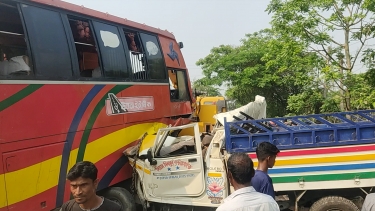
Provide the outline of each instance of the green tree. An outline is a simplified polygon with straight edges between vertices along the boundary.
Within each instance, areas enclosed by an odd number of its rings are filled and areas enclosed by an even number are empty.
[[[374,89],[375,87],[375,68],[370,68],[366,73],[366,82],[370,84]]]
[[[192,83],[193,93],[198,96],[198,95],[209,96],[221,96],[222,94],[220,92],[219,88],[216,86],[212,85],[205,80],[205,78],[200,78],[202,79],[194,80]]]
[[[369,41],[374,38],[375,18],[374,11],[374,0],[313,0],[309,1],[299,0],[271,0],[267,10],[273,15],[272,20],[273,29],[283,35],[306,43],[312,51],[318,53],[322,58],[326,60],[326,67],[322,69],[324,74],[324,84],[329,85],[332,83],[337,90],[331,93],[338,93],[341,100],[340,106],[341,110],[350,110],[352,105],[351,102],[352,95],[351,91],[351,82],[353,70],[360,57],[363,53],[366,45]],[[325,86],[325,88],[333,88],[330,86]]]
[[[352,105],[353,109],[359,110],[368,109],[374,109],[375,107],[375,92],[374,88],[370,85],[366,79],[367,79],[367,74],[358,74],[353,76],[352,80],[350,85],[352,89]]]
[[[287,112],[287,103],[289,96],[300,93],[306,85],[313,81],[311,73],[319,63],[319,59],[315,53],[306,52],[306,47],[300,42],[276,35],[270,30],[266,29],[256,33],[246,35],[245,39],[241,40],[241,45],[236,47],[225,45],[213,48],[210,54],[196,62],[202,69],[205,76],[204,80],[211,85],[216,85],[220,86],[224,84],[229,88],[226,92],[226,96],[231,99],[242,105],[246,104],[254,100],[256,95],[261,95],[265,97],[267,101],[267,112],[269,116],[284,116]]]
[[[310,114],[315,113],[320,113],[321,108],[323,103],[323,95],[322,95],[320,90],[309,89],[299,94],[290,96],[288,100],[288,110],[292,113],[288,115]]]
[[[362,61],[367,65],[368,69],[368,70],[365,74],[366,82],[374,88],[375,88],[375,49],[368,49],[363,53],[364,57]]]

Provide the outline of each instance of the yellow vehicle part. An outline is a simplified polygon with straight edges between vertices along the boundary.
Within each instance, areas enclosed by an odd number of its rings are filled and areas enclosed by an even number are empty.
[[[214,115],[219,113],[226,112],[227,110],[226,102],[225,98],[221,96],[216,96],[218,97],[197,97],[196,102],[196,107],[195,114],[199,119],[199,128],[200,132],[204,132],[211,131],[212,127],[216,122],[215,118],[214,120]]]

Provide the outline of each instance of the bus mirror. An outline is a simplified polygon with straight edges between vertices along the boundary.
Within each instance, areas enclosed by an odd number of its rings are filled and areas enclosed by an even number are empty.
[[[153,157],[152,153],[151,148],[147,151],[147,158],[150,164],[152,165],[156,165],[157,163],[157,162]]]
[[[183,42],[179,42],[178,45],[179,43],[179,47],[181,50],[184,46],[183,47]]]

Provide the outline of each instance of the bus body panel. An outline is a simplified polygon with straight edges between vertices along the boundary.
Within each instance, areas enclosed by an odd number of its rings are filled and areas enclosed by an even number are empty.
[[[163,50],[163,54],[166,62],[166,66],[172,68],[185,69],[186,67],[185,61],[184,60],[181,55],[182,55],[181,50],[178,43],[174,40],[163,36],[159,36],[160,43]]]
[[[74,140],[74,145],[68,153],[63,152],[66,145],[69,145],[69,140],[65,141],[66,137],[71,137],[71,133],[20,141],[16,144],[12,142],[3,144],[1,148],[9,152],[2,152],[3,163],[9,167],[0,176],[5,179],[6,193],[7,198],[1,196],[2,201],[7,200],[10,209],[19,210],[36,210],[48,207],[52,208],[56,207],[59,178],[66,176],[66,171],[74,165],[77,161],[84,160],[89,160],[95,163],[99,170],[99,176],[100,181],[98,189],[103,189],[131,177],[131,166],[127,165],[128,160],[124,157],[122,153],[125,149],[133,144],[144,132],[155,133],[157,129],[171,123],[165,119],[160,119],[143,123],[135,123],[98,128],[90,130],[90,136],[86,145],[82,145],[82,143],[85,131],[77,131]],[[69,188],[68,183],[63,184],[59,183],[63,186],[63,193],[64,201],[69,200]],[[31,147],[29,142],[46,143],[50,142],[50,144]],[[64,164],[62,161],[64,156],[68,156],[68,163]]]
[[[66,177],[68,170],[77,162],[87,160],[95,163],[99,171],[99,190],[108,188],[132,177],[132,169],[123,153],[125,149],[137,143],[144,133],[155,134],[161,127],[178,122],[182,124],[189,122],[193,101],[188,72],[179,46],[172,33],[61,1],[41,0],[24,1],[20,0],[4,0],[0,6],[14,16],[13,20],[16,31],[0,31],[0,62],[8,61],[7,57],[25,55],[24,62],[32,68],[26,71],[27,75],[0,75],[0,211],[17,210],[51,210],[62,205],[62,203],[70,199],[70,189]],[[97,36],[93,22],[101,22],[107,26],[115,26],[119,33],[118,39],[123,45],[124,58],[127,62],[125,72],[129,75],[115,77],[108,71],[109,57],[102,54],[103,46],[98,45],[99,39],[95,39],[92,46],[77,41],[72,33],[76,33],[70,24],[79,22],[81,18],[88,23],[93,36]],[[44,65],[45,57],[38,55],[40,49],[43,53],[50,52],[49,59],[56,57],[53,53],[59,52],[58,41],[44,49],[38,45],[45,42],[38,42],[38,33],[44,30],[53,34],[52,29],[37,28],[38,19],[32,11],[40,11],[60,21],[55,26],[66,33],[58,35],[68,42],[65,51],[70,53],[64,61],[71,61],[71,69],[64,69],[68,74],[63,77],[52,75],[53,69],[41,68],[52,64],[50,59]],[[150,46],[139,45],[141,52],[131,52],[125,37],[126,30],[134,31],[137,36],[148,34],[155,40],[153,44],[160,48],[157,60],[150,57]],[[180,93],[185,97],[178,99],[172,99],[167,74],[169,70],[180,70]],[[102,75],[98,78],[94,78],[92,69],[99,65]],[[143,79],[134,77],[143,71],[150,74]],[[135,66],[128,61],[135,58],[140,59]],[[10,47],[18,50],[13,52],[3,51]],[[149,73],[155,70],[161,77]],[[85,75],[87,70],[92,71],[90,76]],[[48,25],[53,21],[47,18]],[[80,58],[81,52],[86,61]],[[122,61],[121,57],[113,63]],[[0,24],[5,22],[0,17]],[[166,77],[162,76],[164,69]],[[36,18],[26,20],[27,17]],[[38,27],[45,25],[41,23]]]

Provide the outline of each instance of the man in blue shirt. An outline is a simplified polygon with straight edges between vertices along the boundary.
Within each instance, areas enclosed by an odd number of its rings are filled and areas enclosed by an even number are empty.
[[[256,150],[256,154],[258,159],[258,166],[254,176],[251,181],[251,183],[255,190],[262,193],[269,195],[274,198],[275,198],[275,194],[272,181],[268,174],[268,169],[273,167],[274,166],[277,154],[280,152],[278,148],[274,145],[268,142],[263,142],[258,145],[258,146]]]

